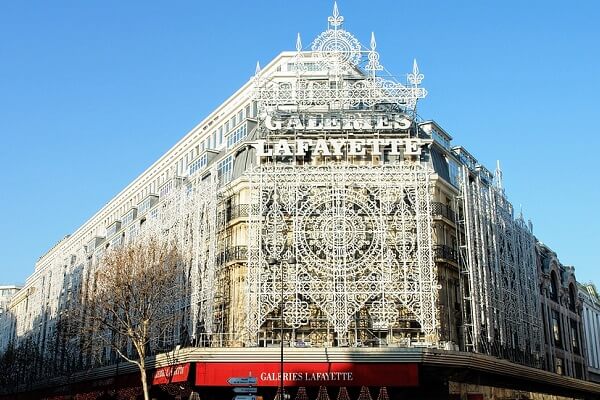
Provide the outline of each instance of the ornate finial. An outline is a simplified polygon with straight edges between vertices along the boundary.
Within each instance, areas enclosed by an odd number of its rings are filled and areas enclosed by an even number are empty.
[[[502,171],[500,166],[500,162],[501,161],[497,160],[497,164],[495,172],[495,182],[496,186],[498,189],[502,189],[503,187],[503,176]]]
[[[376,42],[374,32],[372,32],[371,37],[371,48],[368,54],[368,62],[365,68],[367,71],[371,71],[374,78],[375,74],[375,71],[383,70],[383,66],[379,62],[379,54],[375,51],[376,46]]]
[[[523,207],[521,203],[520,206],[520,207],[518,219],[520,220],[524,220],[523,215]]]
[[[296,46],[297,53],[302,51],[302,44],[300,34],[299,32],[297,35]]]
[[[261,69],[259,61],[258,60],[256,64],[255,75],[258,75],[260,73]]]
[[[332,16],[328,17],[328,21],[330,25],[336,28],[342,24],[344,20],[344,17],[339,14],[338,6],[336,1],[334,1],[334,4]]]
[[[416,86],[418,86],[424,78],[424,75],[420,72],[416,59],[414,59],[413,64],[413,72],[409,74],[408,75],[408,79],[410,83]]]

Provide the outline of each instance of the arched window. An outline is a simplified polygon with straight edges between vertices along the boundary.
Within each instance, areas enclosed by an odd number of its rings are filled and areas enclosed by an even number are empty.
[[[550,293],[550,298],[554,301],[558,302],[558,286],[557,277],[555,271],[551,272]]]
[[[576,311],[576,301],[575,288],[572,282],[570,285],[569,283],[569,309],[574,312]]]

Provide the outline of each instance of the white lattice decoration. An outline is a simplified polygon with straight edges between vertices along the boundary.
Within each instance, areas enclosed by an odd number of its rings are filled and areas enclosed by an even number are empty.
[[[217,184],[216,179],[194,182],[178,187],[162,199],[161,205],[155,211],[151,212],[136,240],[143,240],[147,237],[155,237],[159,235],[174,242],[177,246],[189,271],[190,291],[190,306],[189,331],[193,339],[198,334],[201,326],[202,333],[213,333],[213,316],[215,293],[215,267],[217,234],[216,225],[217,195]]]
[[[471,313],[465,316],[468,324],[467,337],[475,351],[496,355],[504,349],[513,349],[521,351],[524,357],[534,357],[530,360],[524,360],[530,364],[539,362],[539,354],[543,345],[541,335],[537,268],[535,260],[535,238],[521,217],[514,220],[511,205],[506,198],[502,190],[482,181],[477,175],[470,182],[467,168],[463,167],[461,183],[461,195],[464,212],[465,249],[462,255],[465,271],[468,275]]]
[[[316,167],[310,166],[262,165],[249,174],[253,201],[249,218],[248,289],[247,325],[251,340],[256,337],[268,314],[280,306],[283,283],[284,318],[287,325],[297,327],[308,323],[308,302],[321,308],[340,338],[344,338],[354,315],[361,309],[367,309],[375,321],[385,326],[395,324],[400,309],[408,310],[421,325],[421,329],[431,341],[437,340],[437,277],[432,254],[432,224],[430,208],[430,171],[419,164],[403,163],[383,166],[361,166],[342,164]],[[289,257],[295,257],[296,263],[288,264]],[[278,263],[267,263],[270,258],[278,259]]]
[[[409,81],[405,85],[394,80],[375,75],[384,69],[379,60],[374,34],[372,34],[369,49],[363,47],[351,33],[342,28],[343,18],[335,4],[332,16],[328,18],[328,29],[320,34],[313,42],[309,52],[303,52],[299,35],[296,44],[296,54],[290,66],[296,73],[296,79],[284,82],[275,82],[268,76],[263,76],[258,68],[255,78],[255,97],[261,109],[272,107],[293,105],[302,108],[328,106],[332,109],[343,107],[369,107],[381,103],[398,105],[406,111],[414,110],[418,100],[427,96],[427,91],[419,86],[424,76],[419,71],[415,60],[412,74],[408,74]],[[309,79],[305,75],[310,71],[314,71],[314,66],[327,73],[327,79],[315,80],[312,74]],[[372,73],[367,75],[361,72],[361,68]]]

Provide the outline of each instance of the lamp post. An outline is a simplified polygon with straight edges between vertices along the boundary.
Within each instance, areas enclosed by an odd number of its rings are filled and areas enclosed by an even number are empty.
[[[280,294],[281,298],[280,305],[280,383],[279,388],[280,396],[279,400],[285,400],[284,389],[284,340],[283,333],[284,318],[283,314],[284,308],[284,271],[283,264],[282,260],[278,259],[274,257],[268,259],[268,264],[272,266],[279,265],[280,267],[280,279],[281,289]],[[289,265],[297,263],[294,257],[291,257],[288,261]]]

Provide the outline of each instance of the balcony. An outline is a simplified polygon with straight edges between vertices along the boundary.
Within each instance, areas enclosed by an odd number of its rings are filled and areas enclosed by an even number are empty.
[[[455,213],[451,208],[444,204],[439,202],[433,202],[431,206],[432,206],[432,215],[435,217],[442,217],[453,222],[456,222],[456,217]]]
[[[228,248],[221,252],[217,256],[217,265],[224,265],[231,262],[245,262],[247,259],[248,249],[247,251],[247,246],[234,246]]]
[[[140,202],[137,208],[138,212],[138,216],[142,216],[144,214],[155,205],[158,203],[159,196],[153,194],[149,194]]]
[[[456,251],[452,247],[444,245],[434,245],[433,247],[434,253],[434,257],[435,261],[449,261],[454,263],[458,262],[458,255]]]
[[[250,210],[253,206],[249,204],[239,204],[239,205],[228,207],[225,209],[218,212],[217,219],[218,225],[221,226],[227,223],[232,220],[239,218],[248,218]]]
[[[111,237],[121,229],[121,221],[117,220],[116,220],[107,227],[106,237]]]

